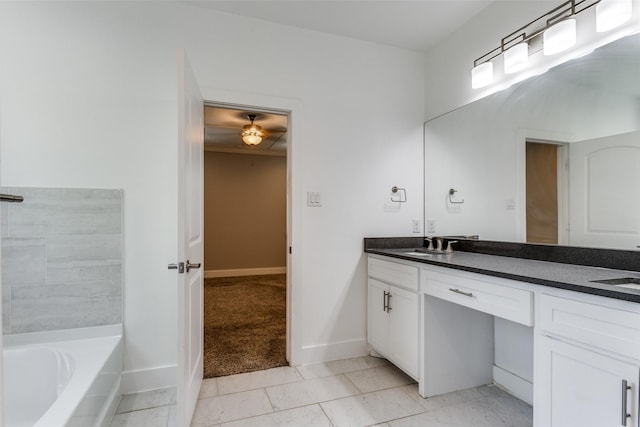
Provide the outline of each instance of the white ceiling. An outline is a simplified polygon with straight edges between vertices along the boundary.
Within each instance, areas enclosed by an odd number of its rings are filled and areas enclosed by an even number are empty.
[[[491,3],[493,0],[300,0],[209,0],[191,1],[183,0],[187,3],[224,12],[307,29],[423,52],[461,27],[470,19]]]
[[[291,26],[423,52],[458,29],[494,0],[265,0],[182,0],[191,5]],[[259,113],[256,120],[269,134],[259,146],[248,148],[240,138],[241,127],[248,123],[247,114],[257,112],[228,108],[207,106],[205,110],[205,148],[210,151],[243,152],[251,150],[256,154],[286,155],[287,116]]]

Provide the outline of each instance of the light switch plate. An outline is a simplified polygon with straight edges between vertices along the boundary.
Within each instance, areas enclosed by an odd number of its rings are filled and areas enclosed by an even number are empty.
[[[321,201],[321,193],[319,192],[307,192],[307,206],[312,207],[320,207],[322,206]]]
[[[515,210],[515,199],[511,198],[507,198],[505,202],[505,209],[508,210]]]

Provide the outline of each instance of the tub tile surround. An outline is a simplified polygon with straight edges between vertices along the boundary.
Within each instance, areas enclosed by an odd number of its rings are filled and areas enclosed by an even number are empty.
[[[23,203],[2,204],[2,259],[3,335],[115,324],[122,323],[122,190],[3,187],[1,192],[21,195],[25,198]]]
[[[510,425],[516,427],[532,426],[532,407],[494,386],[484,386],[425,399],[419,397],[417,385],[385,360],[367,356],[297,367],[287,367],[204,380],[191,427],[285,427],[396,426],[453,427]],[[166,398],[175,394],[175,389],[165,389],[132,395],[124,396],[110,427],[175,426],[175,404]],[[390,376],[383,368],[394,369]]]

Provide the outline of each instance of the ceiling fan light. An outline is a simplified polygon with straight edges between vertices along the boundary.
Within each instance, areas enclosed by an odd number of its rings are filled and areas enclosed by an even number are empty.
[[[528,45],[525,41],[510,48],[504,52],[504,70],[506,74],[514,73],[521,70],[527,66],[528,60]]]
[[[250,146],[254,146],[260,144],[265,136],[266,136],[266,132],[263,131],[261,126],[254,124],[255,115],[251,114],[247,116],[250,119],[251,123],[244,126],[241,134],[243,142]]]
[[[485,87],[493,82],[493,63],[489,61],[481,64],[477,66],[472,69],[472,88],[475,89]]]
[[[257,135],[244,135],[242,138],[244,143],[245,143],[252,146],[260,144],[262,141],[262,137]]]
[[[562,52],[572,46],[576,43],[576,19],[566,19],[559,22],[544,31],[543,36],[543,52],[545,56],[547,56]]]
[[[601,0],[596,6],[596,32],[605,32],[618,27],[630,19],[632,15],[632,0]]]

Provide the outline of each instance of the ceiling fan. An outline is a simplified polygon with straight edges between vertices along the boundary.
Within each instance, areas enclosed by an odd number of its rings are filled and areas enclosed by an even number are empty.
[[[205,145],[211,150],[260,149],[260,151],[271,150],[281,151],[286,150],[286,141],[287,127],[288,115],[266,112],[259,112],[241,109],[213,106],[205,106],[204,122],[205,132]],[[253,136],[260,136],[258,130],[262,132],[261,141],[255,145],[251,145],[243,141],[243,131],[251,129],[252,125],[255,131]],[[250,138],[256,140],[258,138]]]
[[[243,126],[241,134],[244,143],[250,146],[254,146],[260,144],[267,134],[260,125],[253,124],[256,117],[256,114],[248,114],[247,116],[251,123]]]

